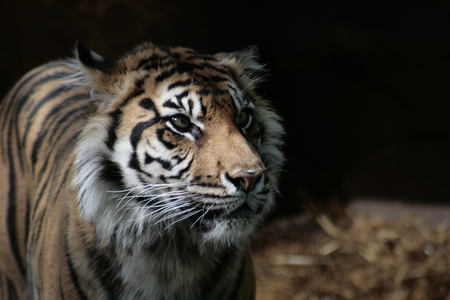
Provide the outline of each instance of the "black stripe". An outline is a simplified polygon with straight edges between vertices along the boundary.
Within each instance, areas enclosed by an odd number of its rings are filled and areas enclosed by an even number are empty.
[[[177,66],[169,70],[163,72],[159,75],[156,78],[156,82],[160,82],[164,80],[169,78],[176,73],[180,74],[187,73],[193,73],[194,70],[202,70],[206,67],[204,67],[200,65],[189,63],[183,62],[185,63],[181,63]]]
[[[188,152],[184,157],[179,157],[181,156],[175,155],[171,158],[175,160],[176,160],[176,164],[178,164],[185,160],[189,154]]]
[[[178,81],[169,85],[167,89],[168,91],[175,88],[179,87],[183,87],[188,86],[192,84],[196,84],[192,81],[194,80],[190,78],[184,81]]]
[[[141,100],[139,104],[142,108],[156,112],[156,107],[154,103],[151,98],[145,98]]]
[[[68,249],[67,240],[67,235],[65,235],[65,243],[66,261],[69,269],[69,273],[73,284],[78,295],[81,300],[88,300],[88,299],[85,293],[82,289],[79,282],[78,276],[74,268]]]
[[[28,238],[30,229],[30,199],[28,195],[27,194],[26,203],[26,212],[25,231],[25,238],[26,236],[28,240]]]
[[[158,116],[153,119],[146,121],[138,123],[133,129],[130,137],[130,141],[133,147],[133,149],[136,149],[137,145],[139,142],[141,138],[143,131],[148,128],[159,122],[160,118],[158,113]]]
[[[177,101],[181,101],[181,100],[189,95],[189,90],[187,90],[181,93],[176,95]]]
[[[209,92],[214,96],[219,96],[223,95],[228,94],[228,91],[223,89],[218,88],[217,86],[212,85],[210,86],[209,87]]]
[[[106,142],[107,147],[111,150],[113,150],[117,137],[116,132],[121,122],[122,115],[122,111],[118,109],[108,115],[112,118],[112,122],[110,127],[108,130],[108,138]]]
[[[143,59],[138,65],[136,69],[137,70],[145,66],[146,64],[151,63],[156,63],[156,65],[160,65],[162,61],[170,57],[168,56],[160,56],[157,54],[152,54],[151,56],[146,59]]]
[[[200,74],[196,74],[197,79],[198,78],[201,78],[202,82],[205,83],[209,84],[213,83],[217,83],[226,81],[230,81],[231,80],[225,77],[217,76],[212,75],[206,76]]]
[[[198,91],[196,91],[196,94],[200,96],[208,96],[210,93],[210,91],[205,88],[202,89]]]
[[[44,283],[44,278],[43,273],[44,267],[40,267],[44,265],[44,258],[43,260],[45,246],[46,244],[46,237],[48,237],[44,234],[39,248],[37,247],[33,248],[34,252],[32,253],[39,253],[39,256],[37,265],[40,266],[38,275],[37,282],[36,282],[34,277],[31,278],[30,282],[30,286],[34,287],[35,291],[35,295],[37,299],[42,299],[42,287],[44,287],[43,281]],[[35,261],[34,256],[33,259]]]
[[[137,156],[136,152],[133,152],[133,153],[128,164],[129,167],[136,170],[141,171],[140,165],[138,159],[137,160]]]
[[[33,106],[33,110],[27,116],[27,123],[25,127],[24,134],[22,140],[22,144],[24,145],[27,139],[30,128],[34,122],[34,116],[36,115],[43,105],[50,101],[54,98],[62,93],[67,90],[67,86],[62,86],[46,94],[46,96],[42,98],[41,99],[38,103]]]
[[[168,178],[175,179],[180,179],[183,174],[190,170],[192,164],[194,159],[194,155],[191,160],[189,162],[186,168],[182,169],[178,174],[178,175],[168,177]]]
[[[50,136],[50,139],[47,144],[53,146],[54,142],[58,142],[61,138],[64,133],[66,133],[68,128],[72,126],[74,122],[78,122],[79,119],[85,116],[88,105],[87,105],[74,110],[70,111],[64,115],[56,125],[52,126],[53,130],[50,134],[46,132],[43,136]],[[44,137],[39,137],[35,142],[33,146],[32,159],[34,163],[37,161],[37,152]],[[51,158],[51,155],[46,155],[45,161],[42,165],[41,169],[36,177],[36,178],[40,178],[46,170],[48,163]],[[69,147],[73,146],[75,142],[75,138],[79,135],[77,131],[74,136],[70,139],[64,143]],[[68,148],[64,148],[59,150],[64,152]],[[65,124],[63,123],[67,124],[63,128],[59,125]],[[69,118],[74,119],[69,122]],[[56,134],[58,130],[61,133]],[[54,161],[58,161],[55,158]],[[39,145],[36,144],[39,143]]]
[[[206,61],[218,62],[218,60],[214,57],[210,55],[195,53],[194,54],[187,57],[186,59],[189,60],[193,60],[198,59]],[[205,63],[206,65],[206,62]]]
[[[228,82],[227,87],[233,91],[238,95],[239,95],[239,93],[236,89],[235,87],[234,87],[229,83]]]
[[[176,68],[172,68],[172,69],[165,71],[158,75],[155,80],[157,83],[169,78],[174,75],[177,70]]]
[[[153,162],[154,160],[153,156],[152,158],[148,153],[146,153],[145,158],[145,164],[149,164]]]
[[[47,188],[49,182],[53,182],[52,178],[48,178],[45,180],[44,185],[40,191],[38,191],[38,195],[37,200],[33,209],[32,219],[36,225],[32,228],[34,229],[30,243],[29,248],[33,248],[36,240],[40,238],[40,234],[43,233],[42,228],[43,223],[45,220],[46,211],[48,207],[51,207],[59,196],[65,186],[64,184],[67,180],[70,173],[70,168],[67,168],[64,173],[63,180],[53,197],[48,199],[49,205],[44,206],[40,212],[40,216],[36,218],[37,207],[39,207],[40,203],[43,199],[43,195]],[[55,177],[59,176],[59,170],[60,166],[57,164],[53,164],[49,172]],[[55,160],[58,161],[61,155],[66,149],[60,149],[56,156]],[[71,139],[68,140],[69,142],[77,138],[75,134]],[[57,178],[53,178],[53,179],[57,180]]]
[[[172,65],[173,64],[175,63],[171,61],[167,61],[163,63],[162,66],[164,67],[168,67]]]
[[[29,247],[30,249],[34,247],[35,242],[43,231],[41,229],[44,221],[44,217],[46,213],[47,207],[54,203],[54,202],[58,197],[65,186],[64,184],[60,184],[56,192],[54,197],[47,200],[54,200],[48,204],[51,204],[44,207],[39,218],[36,217],[37,209],[40,203],[43,199],[44,192],[47,188],[48,184],[53,180],[47,178],[44,183],[44,185],[40,191],[37,191],[38,195],[37,200],[33,209],[33,213],[31,217],[35,224],[32,236]],[[58,170],[54,170],[59,168],[59,164],[53,164],[51,170],[50,174],[54,174],[55,178],[59,174]],[[66,168],[63,178],[63,183],[66,182],[68,177],[70,173],[70,168]],[[57,153],[56,160],[60,157],[62,151],[64,153],[64,148]],[[76,138],[76,134],[72,139]]]
[[[155,113],[155,117],[153,119],[139,123],[133,128],[130,139],[132,145],[135,150],[137,146],[137,145],[140,140],[143,130],[155,124],[161,120],[160,115],[153,102],[150,98],[144,98],[140,104],[143,105],[145,109],[151,110]]]
[[[15,287],[11,281],[4,273],[0,273],[0,299],[15,300],[19,299],[18,298]]]
[[[225,189],[227,188],[223,186],[218,184],[208,183],[201,182],[197,182],[197,180],[199,180],[201,176],[197,176],[197,177],[193,179],[195,180],[190,182],[190,183],[196,186],[206,187],[210,187],[217,188]],[[220,198],[231,198],[236,196],[217,196]]]
[[[19,115],[21,109],[24,107],[30,96],[38,86],[42,85],[55,79],[60,79],[65,75],[67,75],[67,73],[57,73],[50,75],[40,79],[35,83],[33,85],[30,89],[29,87],[28,93],[21,98],[14,101],[16,112],[15,110],[14,115]],[[17,147],[16,149],[18,153],[23,153],[22,149],[22,145],[23,145],[20,140],[20,138],[18,126],[15,126],[15,133],[17,137],[17,141],[15,146]],[[20,166],[22,171],[24,170],[23,161],[25,160],[21,159],[20,160]],[[25,135],[27,135],[27,133],[25,130]],[[14,98],[10,99],[14,100]]]
[[[109,248],[108,250],[110,254],[114,254],[116,252],[117,242],[117,225],[114,229],[112,234],[111,235],[110,241]]]
[[[169,61],[163,64],[160,62],[154,62],[143,67],[143,70],[147,71],[151,71],[156,70],[165,65],[169,66],[173,63]]]
[[[137,88],[131,92],[124,100],[119,106],[118,109],[119,109],[126,106],[130,100],[131,100],[145,93],[145,90],[140,88]]]
[[[190,91],[188,90],[185,91],[177,95],[176,94],[176,98],[180,106],[183,107],[182,99],[187,97],[188,96]]]
[[[188,100],[188,104],[189,112],[188,110],[189,115],[191,115],[192,117],[193,103],[192,99],[190,99]]]
[[[17,190],[16,182],[17,178],[14,165],[14,156],[11,143],[9,143],[8,146],[9,170],[9,186],[7,214],[7,225],[11,248],[13,254],[22,276],[25,278],[26,274],[26,270],[23,262],[20,257],[20,253],[19,249],[20,247],[18,239],[18,234],[16,224],[17,221],[16,216],[16,210],[17,200],[16,196]]]
[[[54,146],[53,141],[58,142],[63,133],[75,122],[78,122],[80,118],[82,118],[87,111],[88,105],[85,105],[73,110],[68,111],[65,115],[61,116],[58,118],[53,119],[51,123],[46,126],[47,128],[42,127],[38,137],[35,140],[33,144],[31,158],[33,169],[37,161],[37,156],[43,141],[47,137],[49,137],[49,141],[48,144]],[[53,130],[51,134],[48,133],[48,129],[53,128]],[[61,130],[60,134],[56,135],[57,130]],[[45,161],[47,162],[50,156],[48,154]],[[60,127],[65,123],[67,123],[64,128]],[[70,122],[68,122],[69,117],[70,118],[74,119]],[[41,174],[44,169],[44,167],[41,170]],[[57,119],[59,121],[54,124]]]
[[[119,185],[118,190],[121,190],[125,188],[124,182],[123,180],[123,176],[119,166],[114,162],[108,159],[104,159],[102,163],[103,168],[102,169],[100,174],[100,178],[109,183],[113,183],[115,186]]]
[[[115,264],[113,264],[113,259],[108,256],[115,256],[115,253],[111,253],[111,254],[106,251],[102,251],[102,249],[97,249],[95,245],[97,242],[93,242],[91,246],[87,248],[87,252],[90,257],[90,261],[92,262],[92,268],[95,272],[110,300],[114,300],[119,299],[124,286],[122,280],[119,276],[119,267]]]
[[[170,54],[173,58],[178,59],[181,57],[180,53],[172,51],[170,51]],[[173,50],[172,48],[171,50]]]
[[[227,199],[234,198],[237,196],[230,195],[226,195],[222,196],[224,195],[207,194],[197,194],[200,195],[204,198],[222,199]]]
[[[204,117],[205,117],[207,112],[207,108],[204,106],[203,102],[203,98],[201,95],[198,100],[201,108],[203,118]]]
[[[142,170],[140,167],[139,161],[138,161],[136,152],[132,152],[134,153],[132,154],[128,165],[129,167],[134,169],[145,175],[150,178],[154,177],[153,176],[153,175]],[[140,181],[145,184],[149,183],[147,182],[140,177]]]
[[[60,295],[60,296],[62,300],[65,300],[64,291],[63,293],[62,284],[61,275],[60,273],[59,279]]]
[[[19,109],[23,107],[24,103],[28,101],[28,99],[34,92],[39,86],[55,80],[55,79],[58,80],[62,79],[66,74],[67,76],[67,72],[57,72],[52,74],[41,78],[31,86],[28,90],[27,94],[25,94],[22,98],[18,99],[16,107],[20,108]],[[42,73],[38,73],[41,74],[48,69],[44,69]],[[15,98],[16,94],[14,94],[14,95],[11,99]]]
[[[165,128],[162,129],[158,129],[156,133],[157,133],[158,140],[167,148],[170,150],[175,148],[177,146],[169,142],[164,140],[164,134],[166,130]]]
[[[6,278],[7,282],[8,298],[6,299],[11,300],[18,300],[19,298],[17,294],[17,292],[14,285],[13,284],[9,279],[10,278]]]
[[[136,81],[135,84],[138,89],[141,89],[144,84],[146,79],[149,78],[150,75],[149,74],[145,74],[144,76]]]
[[[41,99],[37,105],[35,105],[32,111],[28,116],[28,121],[25,128],[25,133],[23,137],[22,143],[25,144],[26,139],[27,139],[30,128],[31,128],[34,117],[38,112],[41,106],[63,92],[68,88],[66,87],[59,87],[46,95],[45,97]],[[37,161],[37,154],[40,148],[42,142],[45,137],[46,130],[44,129],[46,124],[48,120],[50,120],[52,115],[56,113],[61,109],[67,106],[68,103],[63,102],[53,108],[50,112],[46,117],[41,129],[39,135],[33,144],[32,153],[31,157],[32,161],[33,171],[35,165]],[[86,98],[86,93],[80,97],[79,95],[75,95],[75,97],[71,97],[67,100],[70,102],[75,100],[84,99]],[[54,122],[52,121],[50,124]]]
[[[205,68],[202,66],[197,64],[189,63],[184,62],[184,63],[179,64],[177,69],[179,74],[187,73],[191,73],[195,70],[202,70]]]
[[[228,71],[225,69],[224,69],[217,67],[205,62],[205,63],[200,64],[207,69],[211,69],[215,71],[224,75],[228,75]]]
[[[152,54],[151,56],[146,59],[141,60],[141,61],[136,68],[136,70],[140,69],[141,68],[146,64],[150,62],[153,62],[160,57],[155,54]]]
[[[163,105],[163,107],[165,107],[177,109],[181,109],[181,107],[177,104],[173,102],[169,99],[170,100],[166,100]]]
[[[52,133],[46,133],[50,138],[48,144],[53,145],[58,142],[61,137],[69,128],[73,126],[74,123],[79,123],[80,119],[84,119],[87,116],[90,105],[86,104],[75,109],[73,107],[63,115],[58,116],[58,118],[55,118],[53,122],[47,128],[53,128]],[[59,135],[55,134],[60,131]],[[56,124],[52,124],[57,120]],[[64,125],[64,127],[60,126]]]
[[[11,115],[11,110],[14,108],[22,109],[24,103],[27,100],[30,93],[36,86],[46,82],[47,81],[54,79],[52,76],[47,76],[43,78],[42,78],[37,82],[30,88],[29,87],[30,92],[25,95],[27,97],[24,99],[22,98],[20,102],[16,101],[10,101],[9,104],[8,108],[6,110],[5,116],[7,115]],[[56,67],[52,64],[49,64],[46,68],[35,73],[23,79],[14,91],[10,98],[11,100],[15,99],[17,95],[26,84],[33,79],[44,72],[51,68]],[[2,128],[6,128],[6,119],[7,121],[6,117],[2,123]],[[67,73],[56,73],[58,78]]]
[[[152,159],[160,164],[161,164],[162,168],[163,168],[167,170],[172,170],[173,166],[171,162],[169,160],[165,160],[160,158],[152,158]]]
[[[36,202],[33,208],[33,213],[31,218],[37,226],[36,225],[32,228],[34,229],[31,241],[31,249],[33,246],[35,241],[39,238],[39,234],[42,233],[42,225],[46,211],[49,206],[54,203],[59,196],[65,185],[63,184],[60,184],[53,198],[48,199],[50,205],[44,206],[38,219],[36,216],[37,209],[43,199],[43,195],[47,188],[50,182],[53,182],[52,178],[47,178],[44,180],[44,184],[41,190],[35,192],[38,194]],[[52,164],[49,174],[53,174],[55,180],[57,181],[57,176],[60,176],[60,164]],[[60,161],[61,155],[67,150],[63,148],[59,150],[55,157],[55,161]],[[67,168],[64,174],[62,183],[66,182],[68,177],[71,172],[70,168]],[[77,138],[77,134],[71,137],[73,138],[68,139],[66,143],[70,144]]]
[[[231,99],[230,103],[231,101],[232,106],[236,112],[237,110],[238,112],[238,109],[236,105],[236,102],[240,102],[238,101],[234,98],[234,97],[230,95]]]
[[[77,101],[89,99],[90,96],[89,93],[79,93],[81,94],[76,94],[63,99],[63,101],[57,105],[53,107],[51,111],[46,115],[45,119],[44,124],[48,123],[48,121],[52,119],[53,115],[54,116],[58,117],[61,110],[65,109],[63,108],[68,108],[73,102],[77,102]],[[44,125],[41,127],[48,127],[51,125]],[[52,124],[53,121],[49,123]]]
[[[42,195],[48,184],[49,184],[50,180],[45,180],[44,185],[41,190],[38,194],[37,200],[33,208],[33,212],[31,218],[32,221],[33,219],[33,225],[32,229],[31,240],[29,243],[28,248],[31,249],[35,246],[35,241],[39,238],[39,234],[42,233],[42,229],[41,231],[43,220],[43,215],[45,215],[45,211],[47,207],[48,206],[44,206],[43,211],[39,218],[38,219],[36,215],[38,210],[39,204],[42,199]]]

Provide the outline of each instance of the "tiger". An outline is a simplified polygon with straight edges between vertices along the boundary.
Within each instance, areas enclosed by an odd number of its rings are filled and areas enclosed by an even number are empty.
[[[50,62],[27,73],[10,91],[0,105],[1,138],[0,143],[0,299],[97,299],[138,299],[166,300],[179,299],[255,299],[255,277],[249,244],[252,236],[274,209],[284,160],[283,150],[285,133],[282,119],[268,100],[259,95],[258,86],[268,73],[259,61],[258,49],[254,46],[240,51],[206,55],[183,46],[162,46],[149,42],[143,42],[117,59],[107,59],[77,41],[73,57]]]

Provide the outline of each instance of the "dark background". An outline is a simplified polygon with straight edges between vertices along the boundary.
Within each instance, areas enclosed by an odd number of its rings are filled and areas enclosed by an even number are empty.
[[[259,47],[262,61],[270,69],[271,77],[261,88],[261,92],[271,99],[285,120],[288,135],[286,149],[288,159],[281,189],[283,195],[277,214],[301,211],[303,200],[308,199],[327,207],[337,199],[339,203],[358,198],[381,198],[390,201],[435,202],[446,203],[450,198],[450,19],[450,4],[446,1],[367,1],[349,2],[325,0],[263,2],[259,1],[103,0],[94,1],[80,0],[65,1],[43,0],[2,0],[0,7],[0,89],[2,96],[28,70],[50,60],[70,56],[78,39],[103,56],[115,58],[145,39],[156,43],[188,46],[205,53],[239,50],[253,44]]]

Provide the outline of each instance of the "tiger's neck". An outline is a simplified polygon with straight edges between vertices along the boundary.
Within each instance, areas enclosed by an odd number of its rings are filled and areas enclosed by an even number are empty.
[[[116,228],[108,239],[100,238],[94,222],[82,221],[76,213],[72,212],[69,221],[76,230],[72,230],[67,234],[68,255],[77,257],[77,262],[74,266],[74,273],[80,283],[80,287],[89,299],[204,299],[217,298],[219,294],[211,294],[212,291],[226,293],[228,287],[235,287],[241,279],[248,247],[230,247],[215,245],[201,245],[200,240],[195,234],[187,235],[184,229],[180,223],[179,228],[157,238],[152,237],[153,241],[139,238],[141,234],[137,234],[130,231],[127,238],[122,231],[127,229]]]

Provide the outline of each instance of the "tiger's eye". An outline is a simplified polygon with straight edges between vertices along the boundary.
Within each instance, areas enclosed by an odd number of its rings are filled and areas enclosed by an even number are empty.
[[[172,116],[170,120],[171,123],[175,128],[176,129],[182,132],[184,132],[190,129],[191,125],[191,121],[190,121],[189,117],[186,116],[182,114],[178,114],[173,116]]]
[[[238,126],[241,128],[245,128],[249,125],[251,121],[251,117],[250,113],[246,110],[242,110],[239,115],[237,121]]]

